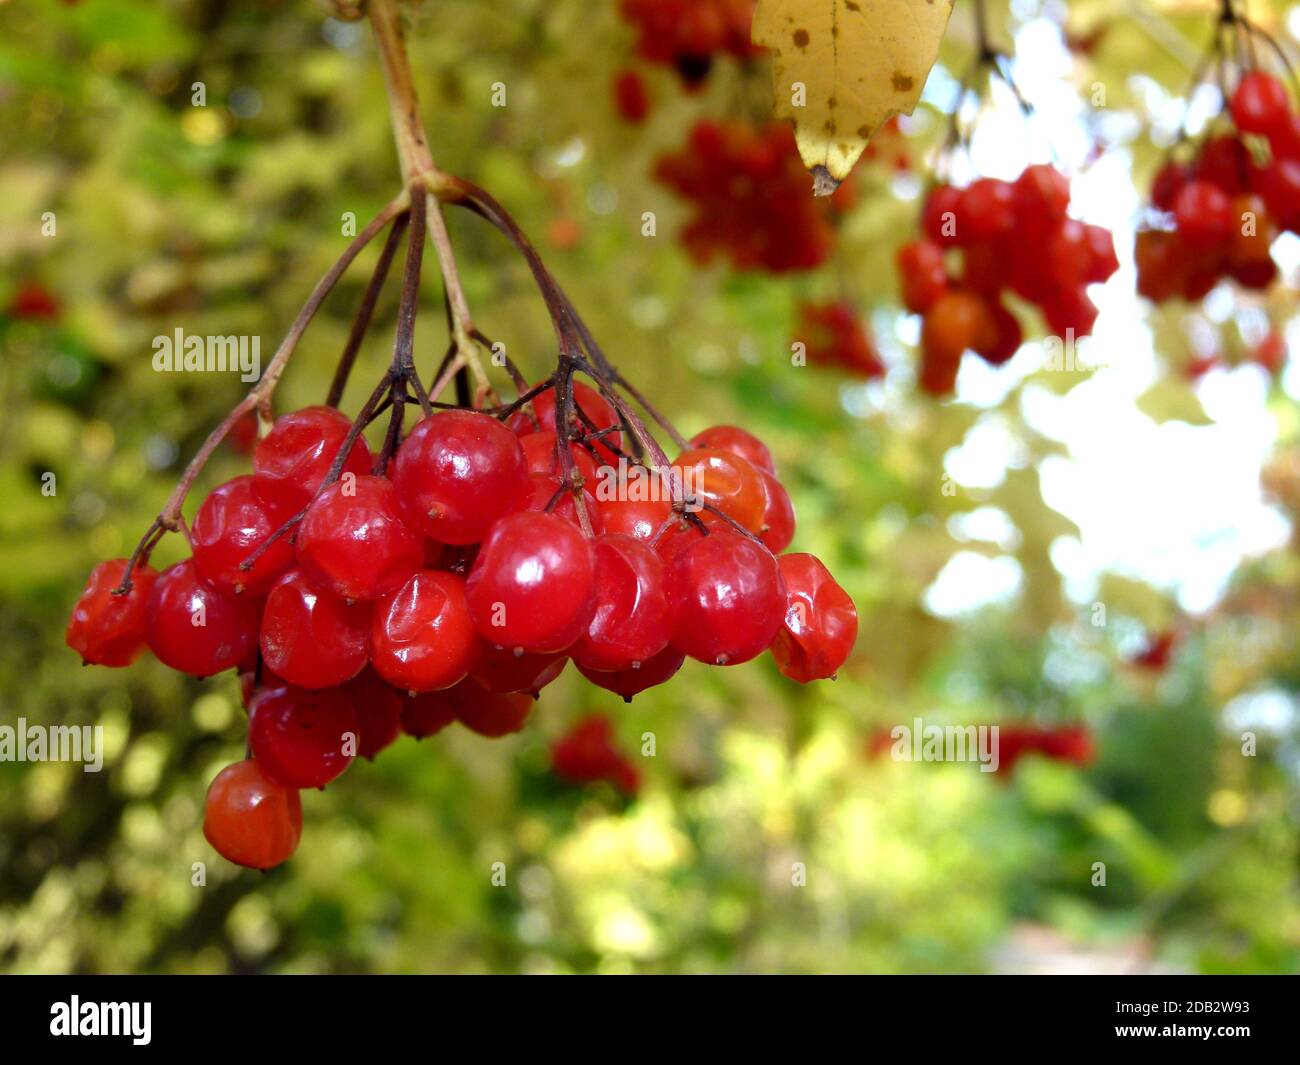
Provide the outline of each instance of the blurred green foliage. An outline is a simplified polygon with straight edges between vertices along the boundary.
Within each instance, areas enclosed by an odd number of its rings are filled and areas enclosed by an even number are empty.
[[[648,173],[699,114],[763,115],[767,72],[721,65],[701,95],[683,96],[667,72],[650,73],[656,111],[645,129],[619,123],[607,87],[632,47],[611,0],[432,0],[411,10],[411,47],[435,158],[494,192],[532,234],[613,358],[687,432],[734,419],[768,440],[799,509],[796,548],[821,555],[856,599],[863,622],[858,652],[836,682],[799,689],[762,661],[727,671],[688,665],[671,684],[625,705],[568,671],[544,696],[526,732],[491,744],[456,728],[421,744],[407,738],[306,801],[304,842],[292,862],[264,876],[227,866],[202,840],[202,799],[209,779],[242,751],[244,723],[234,676],[191,682],[147,658],[125,672],[81,668],[61,639],[68,610],[94,561],[126,553],[162,504],[182,465],[244,387],[231,376],[154,373],[149,358],[156,334],[253,334],[268,357],[314,283],[345,246],[344,215],[364,222],[397,187],[383,92],[366,26],[328,20],[322,6],[285,0],[33,0],[0,6],[0,299],[35,278],[63,304],[58,323],[0,322],[0,722],[102,724],[108,749],[102,774],[63,764],[0,763],[0,968],[14,972],[966,971],[1015,966],[1015,944],[1048,928],[1053,950],[1210,971],[1300,971],[1295,714],[1243,759],[1238,721],[1224,723],[1223,704],[1247,692],[1299,689],[1300,573],[1290,552],[1259,561],[1161,675],[1124,665],[1139,636],[1176,623],[1174,604],[1137,580],[1108,582],[1106,625],[1066,597],[1048,549],[1074,526],[1042,501],[1037,465],[1062,447],[1022,423],[1015,391],[993,410],[923,401],[891,383],[885,396],[814,368],[791,372],[787,346],[797,299],[847,290],[867,308],[893,305],[892,248],[907,236],[916,207],[867,166],[834,265],[793,281],[693,269],[671,239],[682,210]],[[1087,722],[1100,752],[1088,769],[1030,757],[1011,775],[983,775],[968,765],[898,763],[872,754],[874,735],[917,716],[929,722]],[[452,213],[450,225],[478,323],[536,377],[554,358],[549,326],[523,264],[477,218]],[[588,712],[610,713],[628,752],[656,737],[639,797],[562,787],[548,771],[547,742]],[[325,305],[280,387],[277,410],[321,401],[377,248],[369,248]],[[958,550],[1016,559],[1023,577],[1016,600],[953,620],[923,607],[924,591]],[[1116,20],[1093,60],[1116,112],[1141,111],[1130,70],[1180,93],[1187,70],[1130,21]],[[1008,427],[1021,453],[997,487],[945,492],[944,455],[991,417]],[[388,286],[346,401],[355,409],[389,353],[397,292]],[[1016,526],[1015,546],[957,537],[948,519],[981,506],[1000,507]],[[428,373],[446,342],[432,267],[417,331],[417,360]],[[1130,10],[1115,0],[1070,4],[1071,27],[1086,29]],[[1191,7],[1149,15],[1195,43],[1208,15]],[[972,40],[959,11],[940,63],[961,70]],[[245,469],[247,456],[223,446],[199,491]],[[1179,397],[1194,396],[1173,371],[1185,352],[1162,344]],[[1299,496],[1282,463],[1279,487],[1292,514]],[[657,212],[659,236],[640,236],[641,212]],[[182,556],[174,536],[155,555],[160,565]],[[1156,150],[1133,147],[1140,180]],[[206,862],[207,886],[192,886],[193,862]],[[45,211],[55,212],[57,236],[41,235]],[[499,81],[509,106],[489,104]]]

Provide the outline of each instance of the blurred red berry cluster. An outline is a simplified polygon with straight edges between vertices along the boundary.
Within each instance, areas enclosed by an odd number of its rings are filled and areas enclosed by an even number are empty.
[[[1229,109],[1234,131],[1209,138],[1190,161],[1168,160],[1157,174],[1150,195],[1158,216],[1154,225],[1137,233],[1135,252],[1139,293],[1157,303],[1176,298],[1199,301],[1225,276],[1248,290],[1266,290],[1279,275],[1270,250],[1279,231],[1300,232],[1300,116],[1292,111],[1285,86],[1278,79],[1257,70],[1244,74],[1231,98]],[[1268,147],[1268,158],[1261,162],[1251,146]]]
[[[715,56],[725,53],[744,60],[763,51],[750,41],[755,0],[620,0],[620,11],[623,19],[638,31],[637,53],[648,61],[674,68],[687,88],[697,88],[707,78]]]
[[[603,781],[609,783],[627,795],[636,795],[640,785],[640,774],[628,757],[618,750],[615,741],[613,724],[607,716],[593,715],[581,720],[551,744],[550,752],[553,771],[560,779],[577,786]]]
[[[1022,325],[1001,298],[1005,290],[1040,308],[1051,332],[1062,337],[1090,335],[1098,311],[1087,293],[1087,285],[1106,281],[1118,268],[1112,234],[1104,228],[1069,217],[1069,180],[1051,165],[1029,165],[1014,182],[982,177],[962,189],[941,183],[930,192],[922,209],[922,238],[902,246],[897,257],[903,301],[908,310],[923,315],[920,387],[935,396],[952,393],[963,352],[971,349],[995,366],[1010,360],[1023,341]],[[949,252],[959,254],[959,269],[950,269]]]
[[[702,264],[724,255],[738,269],[758,269],[777,274],[812,269],[826,260],[834,243],[833,217],[853,194],[853,186],[846,181],[829,200],[815,198],[790,125],[780,121],[756,127],[744,122],[705,119],[695,123],[686,145],[679,151],[662,155],[655,165],[655,177],[692,204],[695,212],[680,236],[692,258]]]
[[[856,308],[848,301],[840,300],[824,303],[804,302],[798,308],[799,324],[796,338],[805,344],[807,361],[814,366],[840,369],[854,376],[870,379],[883,376],[885,368],[873,340]]]

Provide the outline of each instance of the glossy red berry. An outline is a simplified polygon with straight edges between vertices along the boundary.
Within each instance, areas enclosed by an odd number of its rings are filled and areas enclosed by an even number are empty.
[[[382,750],[391,745],[401,733],[402,697],[398,691],[384,681],[372,668],[368,667],[340,689],[351,702],[357,712],[359,731],[357,754],[371,761]]]
[[[556,401],[554,389],[550,387],[534,397],[530,404],[537,420],[536,426],[525,410],[518,411],[509,418],[508,425],[516,433],[522,436],[540,430],[556,433]],[[585,413],[597,431],[619,425],[619,420],[613,407],[597,390],[579,380],[573,380],[574,404]],[[621,441],[621,432],[612,432],[602,437],[593,445],[604,462],[617,462],[616,457],[605,444],[618,447]],[[593,431],[575,412],[571,424],[572,433],[585,433]]]
[[[1230,105],[1233,121],[1240,132],[1268,135],[1280,129],[1290,117],[1290,102],[1285,85],[1275,77],[1260,71],[1250,71],[1243,76],[1232,96]]]
[[[531,491],[524,454],[516,435],[491,416],[472,411],[457,410],[438,413],[420,422],[398,449],[392,472],[393,483],[410,522],[428,536],[440,542],[459,545],[480,542],[495,521],[523,504]]]
[[[480,634],[492,644],[539,653],[564,651],[585,632],[593,609],[594,561],[590,543],[578,528],[556,515],[524,511],[504,517],[493,527],[484,541],[467,582],[468,605]]]
[[[760,471],[765,490],[765,510],[759,535],[765,546],[775,555],[785,550],[793,539],[796,525],[795,511],[788,492],[774,476],[766,471]]]
[[[778,667],[783,674],[801,683],[832,677],[847,659],[856,640],[858,625],[857,611],[851,599],[837,583],[823,564],[814,555],[799,553],[780,556],[779,563],[788,597],[784,621],[771,646]]]
[[[356,708],[341,688],[314,690],[290,687],[264,690],[255,695],[250,706],[248,741],[254,759],[267,777],[288,787],[299,788],[322,788],[340,775],[351,763],[359,747],[360,724]]]
[[[131,591],[123,596],[113,595],[113,591],[120,585],[128,560],[119,558],[101,563],[94,568],[81,595],[73,609],[65,635],[66,644],[77,652],[85,663],[114,667],[124,667],[136,660],[146,648],[147,605],[157,574],[149,565],[137,565],[133,571]]]
[[[556,435],[551,429],[520,435],[519,440],[530,475],[542,474],[556,476],[560,475]],[[598,468],[596,460],[585,448],[576,443],[570,443],[570,449],[575,466],[586,482],[594,487],[598,479]]]
[[[594,540],[595,575],[594,610],[586,634],[570,651],[575,663],[590,669],[612,671],[631,667],[649,660],[667,645],[669,636],[668,604],[664,588],[663,565],[657,553],[644,542],[622,535],[606,535]]]
[[[272,588],[266,600],[261,621],[260,646],[264,664],[275,673],[295,685],[306,688],[325,688],[342,684],[359,674],[367,663],[372,605],[360,602],[352,604],[321,590],[298,568],[287,572]]]
[[[699,449],[685,452],[672,463],[672,468],[679,474],[684,492],[693,497],[699,505],[710,504],[747,529],[756,533],[761,528],[766,504],[766,495],[760,473],[748,461],[736,454],[718,449]],[[699,515],[707,524],[719,521],[718,515],[701,508]]]
[[[470,677],[447,691],[447,698],[459,721],[472,731],[489,738],[497,738],[522,730],[536,703],[532,695],[521,693],[500,694],[489,692]]]
[[[199,677],[206,677],[238,665],[256,645],[260,602],[247,597],[229,595],[216,589],[200,576],[191,559],[168,568],[155,581],[148,600],[146,633],[149,646],[158,659],[173,669]]]
[[[467,606],[464,579],[453,573],[423,569],[412,575],[402,587],[380,599],[374,606],[371,630],[371,663],[380,676],[391,685],[413,693],[448,688],[467,676],[478,651],[479,639]]]
[[[744,429],[730,425],[715,425],[700,431],[689,440],[687,450],[720,450],[740,456],[757,468],[775,474],[775,467],[773,457],[768,447],[758,438]]]
[[[266,501],[254,491],[254,477],[245,474],[220,485],[210,493],[198,510],[191,531],[194,563],[202,576],[221,591],[253,597],[263,596],[281,573],[294,563],[294,549],[290,536],[282,536],[258,557],[253,566],[246,570],[240,567],[293,513]]]
[[[558,501],[551,506],[561,487],[559,479],[550,475],[534,474],[530,476],[531,494],[522,508],[543,514],[550,505],[550,512],[581,529],[581,521],[577,507],[577,498],[571,490],[558,495]],[[584,486],[582,494],[588,518],[594,536],[603,532],[603,521],[594,496],[590,490]]]
[[[614,671],[595,671],[578,666],[579,671],[590,683],[619,695],[630,702],[635,695],[665,682],[678,672],[686,656],[670,644],[658,654],[638,667]]]
[[[672,644],[688,656],[710,664],[733,665],[753,659],[771,644],[785,613],[786,592],[776,560],[763,546],[734,532],[718,529],[678,550],[665,565],[665,582],[669,606]]]
[[[253,487],[257,494],[269,504],[293,514],[307,506],[323,482],[350,430],[350,421],[336,409],[316,405],[277,418],[270,433],[257,444],[253,460]],[[372,458],[364,439],[358,438],[353,445],[342,470],[359,476],[369,472]]]
[[[233,863],[249,868],[266,870],[280,864],[292,855],[299,842],[302,826],[301,800],[297,791],[270,780],[251,758],[228,766],[215,777],[207,792],[203,829],[205,837],[217,852]]]
[[[665,487],[658,500],[604,498],[598,486],[595,505],[600,517],[601,528],[605,534],[623,534],[647,542],[651,540],[665,521],[671,516],[672,506]]]
[[[498,648],[487,645],[480,654],[470,674],[487,691],[500,694],[523,692],[534,695],[558,677],[569,661],[565,654],[516,654],[509,648]]]
[[[364,476],[343,478],[323,490],[308,509],[297,531],[297,556],[302,570],[316,586],[346,600],[372,600],[399,587],[423,564],[425,549],[424,538],[404,520],[394,484],[384,477]]]

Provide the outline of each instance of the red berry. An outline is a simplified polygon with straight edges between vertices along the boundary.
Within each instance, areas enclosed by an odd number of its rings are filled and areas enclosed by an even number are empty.
[[[1229,239],[1233,225],[1232,202],[1228,194],[1216,185],[1198,178],[1188,182],[1175,197],[1173,211],[1179,235],[1192,247],[1205,248],[1224,243]]]
[[[1231,113],[1234,122],[1240,132],[1268,135],[1282,128],[1290,116],[1290,103],[1286,87],[1282,82],[1268,74],[1260,71],[1250,71],[1243,76],[1231,98]]]
[[[712,664],[733,665],[752,659],[769,646],[784,617],[786,593],[777,562],[766,548],[734,532],[718,529],[678,550],[666,564],[665,577],[673,645],[690,657]]]
[[[766,504],[766,495],[760,473],[748,461],[736,454],[716,449],[702,449],[686,451],[671,464],[678,473],[685,493],[701,505],[710,504],[745,528],[756,533],[761,528]],[[699,517],[707,523],[719,522],[717,514],[701,509]]]
[[[396,688],[417,692],[448,688],[468,675],[478,649],[479,638],[467,608],[464,579],[454,573],[422,569],[410,577],[402,587],[380,599],[374,606],[371,630],[371,663],[382,678]]]
[[[569,659],[563,654],[516,654],[510,648],[488,647],[481,652],[470,676],[489,692],[503,694],[522,692],[534,695],[560,675]]]
[[[927,197],[923,206],[921,226],[923,232],[930,241],[942,248],[958,246],[959,241],[957,226],[958,210],[961,193],[958,189],[945,185],[939,185],[934,188]]]
[[[356,676],[367,664],[371,616],[370,603],[349,603],[317,588],[299,568],[287,572],[272,588],[267,598],[261,620],[260,647],[265,665],[292,684],[306,688],[326,688],[341,684]]]
[[[832,677],[847,659],[856,640],[858,625],[857,611],[851,599],[835,581],[824,565],[812,554],[787,554],[779,559],[780,570],[786,585],[788,597],[784,621],[772,645],[772,652],[781,673],[801,683]]]
[[[1234,135],[1224,135],[1211,138],[1206,142],[1194,164],[1193,173],[1194,178],[1216,186],[1230,197],[1244,191],[1249,181],[1250,174],[1251,154],[1239,137]]]
[[[205,837],[217,852],[231,862],[245,867],[265,870],[280,864],[293,854],[300,839],[302,826],[302,807],[298,792],[269,780],[251,758],[228,766],[215,777],[207,792],[203,828]]]
[[[370,760],[396,740],[401,731],[401,717],[403,705],[401,693],[385,682],[371,667],[367,667],[356,677],[342,686],[341,690],[356,709],[360,731],[357,748],[357,754]]]
[[[522,693],[501,694],[489,692],[470,677],[447,691],[447,698],[459,721],[469,729],[489,738],[496,738],[522,730],[536,702],[531,695]]]
[[[1065,339],[1072,333],[1077,338],[1091,335],[1098,310],[1083,288],[1058,291],[1043,305],[1043,311],[1049,327],[1054,335]]]
[[[1104,227],[1092,224],[1084,224],[1087,263],[1083,281],[1089,283],[1104,283],[1118,270],[1119,266],[1112,233]]]
[[[1164,211],[1172,211],[1174,200],[1183,186],[1191,178],[1191,168],[1184,164],[1172,160],[1165,163],[1157,173],[1153,183],[1151,197],[1154,206]]]
[[[519,436],[519,442],[523,451],[528,472],[532,475],[560,476],[560,472],[557,451],[557,438],[552,430],[541,430]],[[574,464],[586,482],[594,486],[599,477],[597,463],[588,451],[577,443],[570,443]]]
[[[993,343],[976,348],[977,353],[992,365],[1001,365],[1010,360],[1018,351],[1023,341],[1023,334],[1019,319],[1000,302],[994,302],[989,305],[995,328]]]
[[[370,476],[346,477],[324,489],[308,509],[297,531],[297,556],[302,570],[318,588],[348,600],[372,600],[401,586],[423,563],[425,548],[423,538],[404,521],[395,486],[386,477]]]
[[[200,576],[192,560],[186,560],[167,569],[155,581],[148,600],[146,633],[149,646],[159,660],[173,669],[199,677],[206,677],[238,665],[256,645],[260,603],[249,598],[229,595],[216,589]]]
[[[315,691],[289,686],[261,691],[253,698],[249,714],[248,742],[253,758],[268,778],[288,787],[299,788],[322,788],[336,778],[350,765],[358,748],[360,727],[356,709],[342,689],[332,688]]]
[[[561,487],[560,479],[550,475],[534,474],[530,476],[531,494],[522,508],[544,514]],[[576,497],[572,491],[565,490],[550,511],[581,529],[581,520],[578,513]],[[596,504],[596,498],[588,488],[584,486],[582,494],[587,514],[593,533],[598,534],[603,531],[602,519]]]
[[[678,672],[686,656],[670,644],[655,656],[638,667],[614,671],[597,671],[578,666],[579,672],[591,683],[621,696],[629,703],[636,694],[665,682]]]
[[[220,485],[206,498],[196,514],[191,531],[194,563],[201,575],[213,585],[227,593],[262,597],[282,572],[294,563],[294,549],[289,535],[282,536],[260,555],[249,570],[240,569],[241,564],[290,517],[291,513],[265,501],[254,491],[254,478],[245,474]]]
[[[666,486],[657,500],[602,498],[603,493],[598,486],[596,498],[596,510],[599,514],[601,527],[605,534],[623,534],[647,542],[651,540],[672,513],[672,507]]]
[[[556,400],[554,388],[547,388],[530,402],[538,423],[536,427],[526,410],[521,410],[512,415],[508,422],[509,428],[521,436],[541,430],[556,433]],[[619,425],[619,420],[613,406],[595,389],[581,381],[573,380],[574,405],[585,414],[598,431]],[[616,447],[621,443],[621,433],[613,432],[603,436],[593,444],[602,462],[613,463],[617,458],[606,444]],[[570,425],[573,434],[586,434],[593,431],[578,415],[575,409]]]
[[[756,468],[775,474],[774,460],[768,447],[758,438],[744,429],[730,425],[715,425],[696,433],[688,442],[688,450],[711,449],[729,452],[745,459]]]
[[[947,294],[933,305],[925,316],[922,328],[922,346],[927,358],[955,369],[965,351],[990,345],[997,331],[987,301],[978,295],[962,291],[955,291]]]
[[[468,603],[479,632],[492,644],[539,653],[564,651],[584,633],[593,609],[594,562],[590,543],[574,525],[555,515],[524,511],[505,517],[494,525],[482,545],[467,582]]]
[[[1054,285],[1059,288],[1075,289],[1085,285],[1091,262],[1087,232],[1084,224],[1074,219],[1067,218],[1054,227],[1047,236],[1046,250],[1048,271]]]
[[[1016,204],[1013,186],[1004,181],[990,178],[979,178],[960,192],[957,209],[958,219],[956,239],[959,244],[965,246],[996,239],[1009,232],[1014,224]]]
[[[393,483],[409,521],[432,539],[451,544],[469,544],[481,541],[494,521],[524,504],[531,490],[524,455],[516,436],[495,419],[477,412],[457,410],[438,413],[418,423],[398,450],[392,472]]]
[[[761,529],[759,535],[765,546],[775,555],[785,550],[793,539],[796,522],[794,507],[787,491],[771,473],[759,471],[764,482],[766,503]]]
[[[1013,198],[1018,219],[1022,219],[1035,228],[1047,228],[1065,219],[1070,199],[1069,180],[1054,167],[1046,164],[1036,164],[1026,168],[1015,181]]]
[[[896,261],[902,285],[902,295],[904,306],[913,313],[925,313],[948,289],[948,278],[943,248],[929,240],[917,240],[904,245],[898,251]]]
[[[414,695],[403,696],[403,708],[401,714],[402,731],[416,739],[424,739],[436,734],[457,720],[456,712],[451,700],[453,688]]]
[[[650,98],[644,80],[635,70],[623,70],[614,77],[613,93],[617,111],[624,120],[635,125],[643,124],[650,112]]]
[[[350,421],[334,408],[316,406],[289,413],[277,419],[270,433],[257,444],[253,460],[253,487],[256,493],[270,505],[294,514],[309,503],[323,482],[350,429]],[[357,438],[342,469],[359,476],[369,473],[372,459],[364,439]]]
[[[645,543],[627,536],[601,536],[592,544],[595,563],[594,610],[586,634],[571,650],[575,663],[590,669],[611,671],[627,668],[649,660],[667,645],[669,636],[668,606],[664,586],[663,564],[655,551]]]
[[[133,570],[131,591],[122,597],[111,594],[121,583],[128,559],[116,559],[100,563],[94,568],[71,614],[65,637],[67,645],[76,651],[86,663],[114,667],[124,667],[136,660],[146,648],[147,606],[157,573],[147,565],[140,564]]]

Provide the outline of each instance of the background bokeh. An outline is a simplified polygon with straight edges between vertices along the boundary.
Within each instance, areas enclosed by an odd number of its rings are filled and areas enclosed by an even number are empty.
[[[1292,532],[1300,501],[1300,368],[1271,373],[1248,356],[1268,326],[1288,328],[1300,241],[1278,242],[1287,283],[1268,300],[1245,301],[1230,289],[1154,311],[1133,295],[1132,232],[1151,175],[1180,120],[1189,68],[1208,36],[1215,4],[1104,1],[991,4],[992,27],[1039,111],[1029,122],[996,91],[955,171],[1013,176],[1025,161],[1055,158],[1075,175],[1075,210],[1115,229],[1123,269],[1102,290],[1095,342],[1109,367],[1094,373],[1051,371],[1034,341],[998,371],[967,357],[954,401],[936,402],[914,388],[916,321],[899,312],[892,251],[914,232],[919,197],[974,38],[960,3],[921,106],[899,135],[909,165],[865,159],[829,264],[784,278],[693,265],[673,237],[686,211],[650,172],[700,117],[762,120],[771,98],[765,60],[719,62],[700,92],[685,94],[670,70],[640,67],[654,101],[644,126],[620,121],[609,85],[635,59],[614,0],[431,0],[411,10],[411,49],[435,159],[490,189],[522,221],[616,362],[687,432],[734,420],[768,441],[800,515],[794,548],[819,554],[855,598],[863,622],[857,651],[837,681],[798,688],[763,660],[725,671],[688,664],[670,684],[626,704],[569,672],[547,690],[524,733],[492,743],[455,728],[422,743],[407,738],[306,800],[304,843],[290,863],[264,876],[227,865],[201,837],[202,798],[212,775],[242,752],[244,721],[234,675],[191,682],[147,658],[124,672],[82,667],[62,639],[67,613],[94,562],[130,552],[189,456],[245,386],[229,376],[154,372],[151,338],[170,333],[259,335],[267,358],[314,283],[344,247],[343,214],[367,218],[396,191],[397,173],[369,31],[304,0],[18,0],[0,6],[0,307],[0,584],[0,722],[102,724],[109,750],[102,774],[66,764],[0,763],[0,970],[22,972],[1285,971],[1299,971],[1300,575]],[[453,212],[449,221],[477,322],[534,376],[554,357],[550,327],[523,265],[479,219]],[[879,737],[919,716],[928,723],[1086,729],[1092,759],[1027,757],[998,775],[966,765],[894,762]],[[866,382],[788,357],[799,300],[847,298],[870,320],[889,374]],[[547,744],[588,713],[607,714],[644,778],[637,796],[563,785],[551,772]],[[326,304],[278,390],[278,411],[321,401],[377,248],[370,248]],[[397,287],[389,285],[347,400],[354,411],[390,351]],[[415,349],[426,374],[445,346],[438,281],[430,261]],[[1255,0],[1250,11],[1296,52],[1300,8]],[[35,283],[59,302],[53,319],[13,313],[13,297]],[[248,454],[224,445],[199,489],[246,470]],[[1205,123],[1217,103],[1198,94],[1191,121]],[[154,556],[163,565],[182,556],[173,537]],[[192,863],[207,862],[207,886],[192,886]],[[657,235],[642,236],[642,212],[656,212]],[[1220,357],[1208,374],[1187,369],[1210,353]]]

